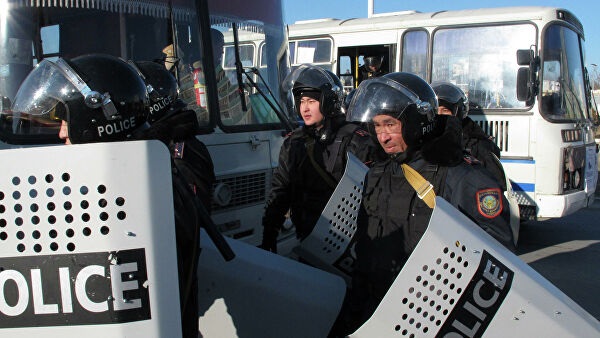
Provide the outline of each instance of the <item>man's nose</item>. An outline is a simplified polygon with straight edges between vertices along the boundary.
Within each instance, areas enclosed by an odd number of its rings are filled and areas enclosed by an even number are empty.
[[[384,131],[385,132],[378,133],[377,136],[378,140],[383,143],[384,143],[390,140],[390,134]]]

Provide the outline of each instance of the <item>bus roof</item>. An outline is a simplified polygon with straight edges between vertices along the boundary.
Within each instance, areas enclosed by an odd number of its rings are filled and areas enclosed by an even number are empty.
[[[443,25],[459,25],[466,24],[465,18],[469,18],[468,23],[471,24],[497,22],[512,22],[536,19],[556,20],[560,18],[569,22],[583,35],[583,26],[573,14],[567,10],[555,7],[537,6],[524,6],[522,7],[505,7],[459,10],[431,12],[425,13],[410,11],[401,12],[391,15],[379,15],[367,18],[312,20],[308,22],[299,22],[289,26],[289,37],[296,37],[333,34],[338,33],[357,32],[375,30],[422,27],[433,27]]]

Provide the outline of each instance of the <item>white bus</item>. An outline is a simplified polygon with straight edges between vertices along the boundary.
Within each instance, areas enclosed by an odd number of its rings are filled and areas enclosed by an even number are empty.
[[[386,72],[402,71],[414,73],[430,81],[446,80],[460,86],[468,95],[470,102],[481,108],[471,110],[469,116],[478,122],[488,134],[493,135],[501,151],[501,160],[517,196],[522,219],[528,220],[560,217],[571,213],[592,203],[597,179],[597,152],[594,136],[593,114],[590,105],[590,90],[585,61],[583,26],[574,14],[564,9],[547,7],[516,7],[506,8],[463,10],[422,13],[411,11],[377,15],[359,19],[325,19],[300,22],[288,26],[291,67],[304,63],[317,64],[338,74],[348,91],[357,86],[359,68],[365,55],[383,55],[382,69]]]

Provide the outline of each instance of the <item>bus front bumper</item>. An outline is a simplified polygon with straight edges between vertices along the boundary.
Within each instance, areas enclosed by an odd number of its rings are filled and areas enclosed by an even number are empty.
[[[536,203],[539,207],[537,216],[539,220],[549,218],[553,218],[562,217],[573,213],[592,204],[594,200],[594,194],[589,195],[584,190],[563,195],[552,195],[536,194]]]

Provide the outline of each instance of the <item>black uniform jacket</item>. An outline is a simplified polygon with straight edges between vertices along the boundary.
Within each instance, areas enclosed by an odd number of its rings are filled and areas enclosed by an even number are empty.
[[[400,165],[406,163],[416,170],[433,184],[436,195],[442,197],[475,222],[487,232],[507,247],[513,249],[512,235],[509,223],[509,210],[508,203],[497,181],[478,161],[462,151],[460,121],[454,117],[449,117],[444,132],[440,137],[426,143],[420,150],[399,154],[383,162],[376,164],[368,171],[358,223],[356,253],[357,253],[356,272],[362,273],[374,283],[373,288],[381,290],[382,294],[387,290],[426,230],[432,211],[418,196],[403,175]]]
[[[323,130],[317,131],[311,128],[303,127],[294,130],[285,140],[280,150],[278,166],[273,173],[271,190],[263,219],[264,233],[265,238],[275,238],[285,219],[286,213],[290,210],[292,219],[298,238],[305,238],[312,230],[331,195],[344,172],[346,163],[346,152],[350,152],[363,162],[370,166],[371,159],[377,148],[373,140],[366,131],[357,125],[346,122],[344,116],[339,116],[331,119],[329,126],[324,130],[328,135],[323,140]]]
[[[494,157],[494,154],[499,160],[500,156],[500,149],[494,141],[493,137],[489,135],[474,121],[467,116],[462,120],[463,136],[463,145],[466,151],[479,160],[482,164],[498,181],[501,185],[503,191],[506,191],[506,177],[503,168]]]

